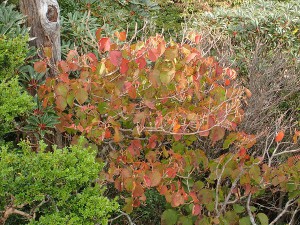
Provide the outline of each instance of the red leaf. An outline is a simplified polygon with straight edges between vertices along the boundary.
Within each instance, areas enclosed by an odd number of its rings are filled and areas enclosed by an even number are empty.
[[[158,137],[156,135],[152,135],[149,139],[149,144],[148,142],[147,148],[153,149],[154,148],[155,148],[157,143],[156,142],[156,141]]]
[[[104,138],[110,138],[111,137],[111,133],[109,129],[108,128],[105,130],[105,134]]]
[[[60,80],[65,83],[69,83],[70,79],[69,81],[69,75],[67,73],[63,73],[59,75]]]
[[[42,61],[38,61],[34,63],[34,70],[39,73],[45,73],[47,69],[47,65],[46,62]]]
[[[129,60],[123,58],[120,66],[120,73],[123,74],[124,74],[128,71],[129,67],[128,66]]]
[[[158,59],[159,55],[158,51],[156,50],[158,49],[150,49],[148,53],[148,56],[151,61],[154,62]]]
[[[275,138],[275,140],[277,143],[282,141],[282,140],[284,137],[284,131],[280,131],[280,133],[279,131]]]
[[[168,190],[167,186],[164,185],[160,187],[159,192],[161,195],[165,195],[168,191]]]
[[[144,103],[148,108],[152,109],[156,109],[154,103],[148,100],[145,100]]]
[[[104,37],[100,39],[98,43],[99,47],[99,50],[102,51],[109,51],[110,49],[110,39],[108,37]]]
[[[134,199],[133,203],[133,207],[139,207],[141,203],[139,199]]]
[[[129,98],[135,99],[137,96],[136,88],[133,86],[131,86],[128,90],[128,95],[131,97]]]
[[[239,152],[238,154],[240,158],[246,159],[246,160],[250,158],[251,157],[247,154],[247,150],[246,149],[242,147]]]
[[[109,54],[110,59],[111,63],[115,66],[119,66],[121,64],[122,60],[122,55],[121,51],[111,51]]]
[[[186,57],[186,62],[189,63],[199,54],[196,53],[190,53],[192,54],[188,55],[187,59]]]
[[[136,59],[136,63],[138,63],[139,69],[143,69],[146,65],[146,61],[144,57],[138,57],[140,58]]]
[[[131,144],[128,148],[128,149],[132,155],[134,155],[139,156],[140,155],[140,151],[142,148],[141,141],[139,140],[133,140],[132,139]]]
[[[194,214],[195,216],[200,214],[201,210],[201,206],[197,204],[195,204],[194,206],[193,204],[192,212],[193,216]]]
[[[199,44],[201,39],[201,35],[196,35],[195,38],[195,43],[198,44]]]
[[[177,173],[176,169],[171,167],[172,168],[167,168],[166,171],[167,176],[170,178],[175,178],[175,177]]]
[[[194,202],[195,203],[199,203],[199,201],[195,192],[190,192],[189,194],[192,198]]]
[[[215,67],[216,69],[216,76],[220,76],[223,72],[223,68],[219,65],[217,63]]]
[[[150,187],[151,185],[151,181],[149,177],[150,176],[144,175],[144,182],[146,185],[146,186]]]
[[[64,61],[59,61],[58,64],[58,68],[61,73],[65,73],[69,72],[70,68],[69,69],[68,63],[67,63]]]
[[[215,143],[223,138],[225,134],[225,129],[221,127],[215,127],[211,130],[210,134],[210,138],[212,141],[214,145]]]

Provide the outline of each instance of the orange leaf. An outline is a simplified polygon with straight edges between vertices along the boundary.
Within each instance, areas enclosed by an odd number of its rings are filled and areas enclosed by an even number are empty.
[[[60,72],[65,73],[69,72],[70,68],[69,69],[68,63],[67,63],[64,61],[59,61],[58,64],[58,68]]]
[[[133,185],[134,187],[134,188],[132,192],[133,197],[139,197],[143,195],[144,194],[144,190],[141,184],[139,183],[135,183],[135,181]]]
[[[231,80],[227,79],[225,81],[225,86],[229,86],[230,85],[230,81]]]
[[[195,38],[195,43],[198,44],[199,44],[201,39],[201,35],[196,35]]]
[[[38,61],[34,63],[34,70],[39,73],[45,73],[47,68],[47,66],[46,62],[42,61]]]
[[[161,173],[157,170],[152,170],[154,171],[150,172],[149,177],[151,181],[151,187],[158,186],[160,184],[162,177]]]
[[[177,173],[176,169],[171,167],[169,168],[167,168],[165,172],[166,172],[167,176],[170,178],[175,178]]]
[[[298,137],[300,137],[300,131],[295,130],[295,135],[294,133],[293,140],[294,144],[296,144],[298,140]]]
[[[177,192],[173,194],[172,197],[172,201],[171,203],[172,207],[177,207],[182,204],[184,204],[184,199],[182,195],[178,192]]]
[[[126,41],[126,32],[122,31],[124,32],[120,32],[118,35],[119,40],[122,41]]]
[[[275,138],[275,140],[277,143],[282,141],[282,140],[284,136],[284,131],[280,131],[280,133],[279,131]]]
[[[120,67],[120,73],[123,74],[124,74],[128,71],[129,67],[128,66],[129,60],[126,59],[122,59],[122,61]]]
[[[245,93],[248,98],[250,98],[252,95],[251,91],[249,89],[245,88]]]
[[[96,39],[99,40],[100,40],[101,36],[102,29],[100,28],[98,28],[96,32]]]
[[[110,39],[108,37],[104,37],[100,39],[98,43],[100,51],[109,51],[110,49]]]

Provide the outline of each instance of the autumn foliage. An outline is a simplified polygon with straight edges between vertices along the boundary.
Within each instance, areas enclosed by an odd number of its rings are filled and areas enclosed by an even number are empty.
[[[124,210],[130,212],[146,200],[145,189],[156,188],[174,208],[179,208],[181,213],[168,210],[163,215],[163,224],[171,224],[167,217],[173,214],[186,218],[196,224],[218,224],[222,221],[234,222],[242,218],[249,220],[245,215],[247,209],[241,204],[252,195],[260,196],[262,190],[276,192],[284,191],[292,193],[297,190],[296,181],[291,185],[286,182],[298,179],[296,172],[300,165],[291,160],[276,169],[264,163],[263,158],[250,156],[248,151],[255,143],[255,136],[240,131],[236,128],[243,118],[243,102],[250,92],[235,81],[236,73],[233,69],[221,67],[212,57],[203,57],[193,44],[166,43],[161,36],[151,37],[146,42],[126,43],[126,33],[116,34],[121,44],[117,44],[108,37],[101,37],[98,32],[98,52],[79,55],[75,50],[70,50],[65,61],[60,61],[57,66],[59,74],[56,78],[50,78],[39,88],[38,93],[44,107],[54,105],[61,122],[57,127],[61,132],[70,135],[74,142],[81,135],[100,146],[107,146],[108,150],[104,152],[108,157],[109,167],[105,175],[107,180],[114,183],[115,188],[121,192],[127,192]],[[220,150],[215,152],[215,157],[208,157],[209,149],[201,149],[201,142],[209,143],[212,149],[217,145]],[[35,68],[40,72],[46,70],[47,57],[44,62],[35,63]],[[276,142],[280,142],[284,135],[280,131],[276,137]],[[200,36],[195,36],[195,42],[199,41]],[[295,167],[288,171],[289,165]],[[259,219],[265,217],[260,215]]]

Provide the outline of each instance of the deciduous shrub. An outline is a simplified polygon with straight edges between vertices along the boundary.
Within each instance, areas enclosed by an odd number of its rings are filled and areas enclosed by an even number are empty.
[[[186,44],[166,43],[161,36],[152,37],[144,42],[132,43],[123,43],[120,35],[120,45],[112,42],[109,37],[98,37],[98,51],[100,58],[91,53],[80,55],[74,50],[69,52],[65,61],[58,62],[59,74],[57,78],[47,79],[38,92],[44,107],[54,105],[61,123],[56,127],[76,140],[78,135],[83,135],[100,146],[103,151],[98,153],[108,157],[109,165],[106,175],[107,180],[114,183],[115,188],[122,193],[126,192],[124,210],[129,213],[135,207],[139,207],[146,199],[145,190],[155,188],[164,196],[170,207],[162,215],[162,224],[188,224],[237,223],[248,224],[252,220],[258,220],[263,224],[274,223],[284,214],[273,212],[268,215],[267,211],[259,206],[266,203],[266,198],[272,200],[272,195],[282,193],[282,200],[295,215],[299,203],[298,178],[299,162],[294,157],[290,157],[287,162],[277,167],[272,167],[278,157],[295,151],[285,151],[286,142],[281,143],[283,137],[282,132],[273,136],[272,143],[263,155],[251,156],[248,151],[256,142],[254,135],[249,135],[236,129],[243,117],[242,103],[250,93],[247,89],[235,83],[236,72],[229,68],[222,68],[212,57],[203,57],[198,49]],[[299,132],[296,132],[294,141],[288,149],[297,145]],[[201,36],[195,35],[194,42],[198,43]],[[275,151],[270,148],[275,146]]]

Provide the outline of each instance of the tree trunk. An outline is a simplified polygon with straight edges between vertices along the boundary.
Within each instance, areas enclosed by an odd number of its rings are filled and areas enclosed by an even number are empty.
[[[60,13],[59,6],[57,0],[20,0],[20,8],[23,14],[27,16],[27,20],[26,25],[31,28],[30,33],[31,38],[30,45],[35,46],[39,49],[39,53],[43,58],[43,47],[50,47],[52,51],[51,65],[50,76],[56,76],[54,68],[57,61],[61,60],[61,54],[60,31]]]
[[[60,31],[60,11],[59,6],[57,0],[20,0],[20,9],[23,14],[27,16],[26,25],[31,28],[30,31],[30,39],[31,37],[30,45],[37,47],[39,56],[43,58],[44,56],[44,48],[48,46],[51,50],[52,54],[50,61],[50,72],[45,76],[49,76],[53,77],[57,75],[56,62],[61,60],[61,54]],[[55,128],[55,137],[54,135],[56,145],[60,148],[63,147],[62,138],[62,134]]]

